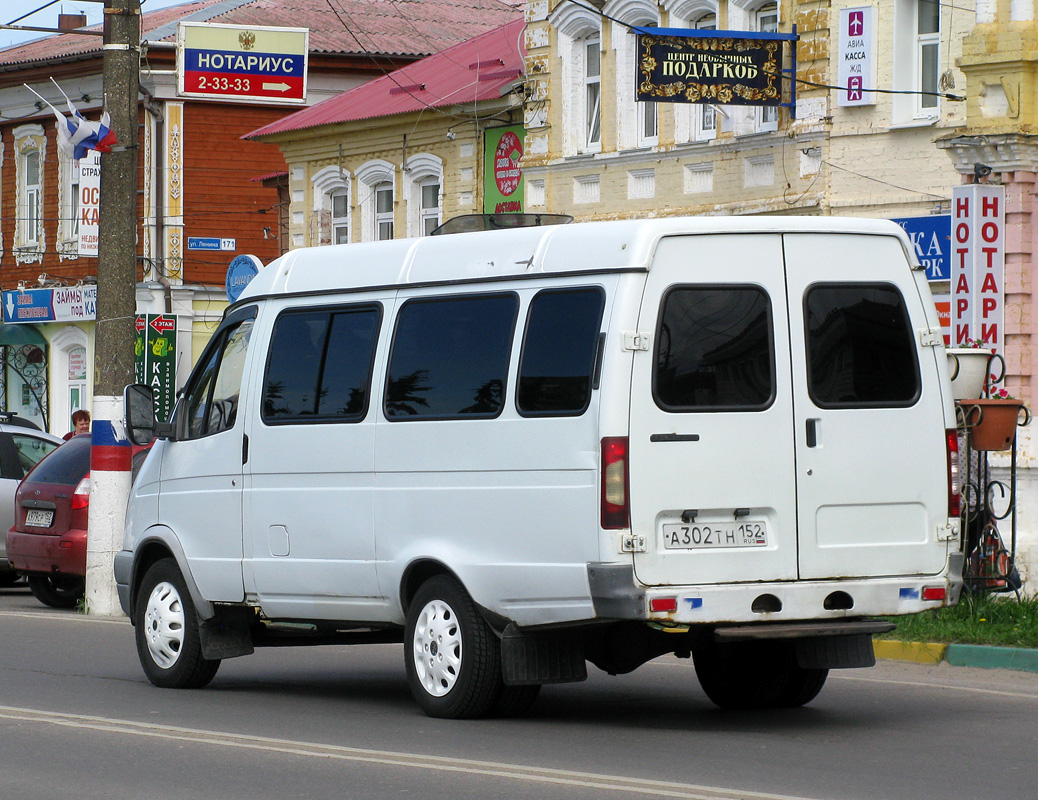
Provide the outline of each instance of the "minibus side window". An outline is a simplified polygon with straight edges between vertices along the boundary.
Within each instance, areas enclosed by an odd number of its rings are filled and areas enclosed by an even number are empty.
[[[557,415],[580,415],[588,408],[604,304],[604,293],[599,287],[541,291],[531,301],[519,369],[516,403],[518,411],[525,416]]]
[[[665,411],[759,411],[770,407],[775,395],[774,349],[770,298],[759,286],[709,286],[672,286],[663,299],[656,336],[656,355],[653,376],[655,402]]]
[[[389,421],[423,419],[489,418],[498,416],[503,408],[511,347],[518,310],[518,297],[511,293],[502,294],[442,297],[408,301],[402,306],[397,319],[386,382],[384,413]]]
[[[903,407],[914,404],[920,395],[921,385],[914,337],[903,296],[892,284],[875,283],[871,284],[814,284],[805,292],[804,307],[808,385],[811,400],[820,408]]]
[[[204,366],[197,374],[184,400],[186,423],[181,439],[193,439],[217,433],[233,427],[235,423],[242,377],[254,320],[248,317],[235,327],[230,327],[221,333],[218,346],[212,348],[207,355]]]
[[[337,309],[312,309],[282,313],[275,323],[263,386],[262,417],[265,423],[333,422],[360,421],[366,414],[375,346],[382,310],[378,305]]]

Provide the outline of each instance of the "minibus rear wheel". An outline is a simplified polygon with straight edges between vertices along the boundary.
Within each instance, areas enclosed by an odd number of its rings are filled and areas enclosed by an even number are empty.
[[[415,700],[426,714],[438,718],[471,719],[487,715],[501,696],[503,687],[499,641],[478,611],[472,599],[455,579],[445,575],[437,575],[425,582],[414,596],[408,610],[405,643],[405,665],[408,683]]]
[[[721,708],[730,709],[790,708],[804,705],[816,697],[826,682],[829,670],[800,667],[797,662],[793,643],[789,641],[771,642],[741,642],[719,647],[714,642],[704,643],[693,650],[694,667],[702,688],[712,702]]]
[[[220,666],[220,660],[210,660],[202,657],[197,614],[183,578],[174,560],[167,558],[156,562],[146,572],[138,592],[138,599],[134,612],[135,639],[140,662],[147,677],[154,685],[166,688],[201,688],[211,681]]]

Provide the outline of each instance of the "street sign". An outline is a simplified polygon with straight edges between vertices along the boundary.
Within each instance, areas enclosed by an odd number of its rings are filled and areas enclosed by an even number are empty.
[[[188,250],[225,251],[234,251],[236,248],[236,239],[232,238],[210,237],[188,237]]]
[[[95,319],[96,311],[97,289],[96,285],[65,287],[54,289],[31,289],[3,291],[3,319],[5,323],[37,323],[54,321],[71,322],[91,320]]]
[[[306,96],[308,53],[308,29],[181,22],[178,28],[178,93],[182,96],[230,99],[249,102],[304,104]]]
[[[841,9],[840,14],[838,44],[838,82],[840,89],[837,93],[837,105],[844,107],[875,105],[875,92],[870,91],[876,84],[875,8],[867,6]]]
[[[233,259],[229,265],[226,277],[226,292],[230,302],[235,303],[245,288],[264,266],[257,257],[250,255],[240,255]]]

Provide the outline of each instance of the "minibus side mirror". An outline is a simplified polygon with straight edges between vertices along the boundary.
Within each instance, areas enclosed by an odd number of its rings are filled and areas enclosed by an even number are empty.
[[[141,384],[132,384],[124,388],[124,412],[128,438],[134,445],[143,446],[149,444],[154,438],[169,438],[173,427],[169,424],[156,421],[154,410],[154,393],[151,387]]]

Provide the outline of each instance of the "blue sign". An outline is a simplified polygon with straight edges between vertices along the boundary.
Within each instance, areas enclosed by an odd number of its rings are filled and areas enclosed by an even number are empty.
[[[892,221],[900,225],[907,233],[913,245],[920,264],[925,268],[928,281],[950,281],[951,226],[950,214],[894,219]]]
[[[232,251],[236,249],[236,240],[232,238],[210,237],[188,237],[188,250],[225,251]]]
[[[55,321],[63,321],[72,322],[96,319],[97,286],[93,285],[54,288],[43,288],[3,291],[3,322],[8,323],[37,323]]]
[[[230,303],[236,302],[244,289],[258,273],[263,266],[262,262],[257,257],[250,255],[242,255],[233,259],[229,265],[226,277],[226,292]]]

